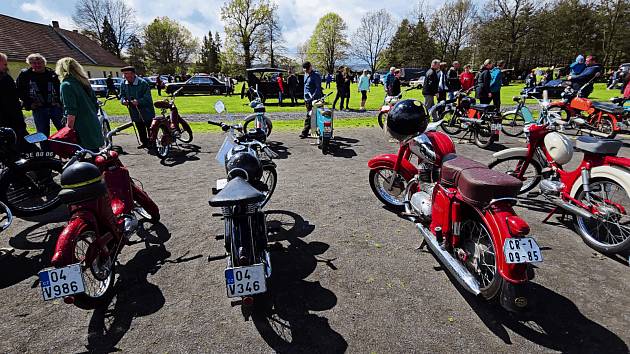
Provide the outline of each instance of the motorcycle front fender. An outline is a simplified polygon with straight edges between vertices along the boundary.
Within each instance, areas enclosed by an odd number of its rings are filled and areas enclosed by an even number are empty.
[[[74,249],[77,238],[84,232],[88,230],[91,230],[97,233],[95,238],[98,238],[98,224],[95,215],[88,211],[83,210],[72,215],[70,220],[58,237],[51,263],[52,267],[61,267],[66,266],[72,263],[74,259]]]
[[[398,156],[397,154],[382,154],[374,157],[368,161],[368,167],[373,170],[375,169],[384,168],[394,170]],[[412,179],[417,173],[417,169],[409,160],[405,159],[401,159],[398,172],[402,175],[404,179],[408,181]]]
[[[516,147],[515,148],[511,148],[502,150],[493,154],[493,157],[498,160],[502,160],[507,159],[513,157],[526,157],[528,153],[528,148]]]

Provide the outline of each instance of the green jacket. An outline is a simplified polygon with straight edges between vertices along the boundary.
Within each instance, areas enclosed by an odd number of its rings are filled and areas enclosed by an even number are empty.
[[[131,101],[134,99],[138,100],[139,104],[137,109],[131,105],[128,106],[131,117],[133,121],[139,121],[140,119],[138,112],[139,110],[144,121],[150,123],[155,116],[155,112],[151,94],[151,90],[148,83],[138,77],[136,77],[133,83],[130,84],[124,79],[120,87],[120,95],[121,103],[125,101]]]
[[[74,115],[75,119],[74,128],[77,132],[79,143],[82,147],[93,150],[97,150],[104,145],[104,141],[100,124],[97,117],[98,105],[94,92],[91,88],[87,89],[74,77],[70,76],[63,80],[60,86],[60,95],[61,101],[64,107],[64,115]]]

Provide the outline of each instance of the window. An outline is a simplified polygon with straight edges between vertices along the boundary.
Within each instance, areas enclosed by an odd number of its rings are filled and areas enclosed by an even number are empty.
[[[189,81],[189,83],[193,84],[197,84],[200,83],[199,78],[197,77],[193,77],[195,78],[191,78]]]
[[[212,82],[210,78],[208,77],[199,77],[197,78],[199,83],[204,84],[211,84]]]

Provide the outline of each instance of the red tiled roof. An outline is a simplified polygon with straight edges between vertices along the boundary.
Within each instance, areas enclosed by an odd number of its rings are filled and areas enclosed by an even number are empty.
[[[26,21],[0,14],[0,51],[6,54],[10,60],[23,61],[30,53],[40,53],[50,62],[56,61],[64,57],[72,57],[84,65],[91,65],[121,67],[128,65],[123,61],[101,47],[98,43],[79,33],[37,23]]]

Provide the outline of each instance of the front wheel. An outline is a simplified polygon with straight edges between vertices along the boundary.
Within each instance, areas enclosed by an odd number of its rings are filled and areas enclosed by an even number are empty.
[[[490,146],[495,140],[491,126],[489,122],[483,122],[476,127],[474,133],[474,141],[477,146],[484,149]]]
[[[576,230],[578,231],[584,242],[592,248],[604,254],[615,254],[630,249],[630,216],[628,212],[630,209],[630,199],[626,190],[621,186],[615,182],[607,178],[603,178],[592,181],[590,185],[591,192],[587,194],[583,189],[577,195],[576,199],[581,202],[587,205],[591,205],[596,211],[596,217],[591,219],[582,217],[576,215],[574,221]]]
[[[266,131],[266,136],[269,137],[272,131],[273,127],[271,120],[268,117],[264,116],[266,128],[262,129]],[[256,116],[252,116],[252,117],[247,118],[244,123],[243,126],[244,131],[247,132],[250,128],[250,124],[257,118]]]
[[[178,137],[177,135],[177,140],[178,140],[183,143],[188,143],[192,142],[193,138],[193,133],[191,128],[189,124],[182,118],[180,118],[179,121],[180,129],[180,133]]]
[[[516,137],[520,136],[524,133],[523,129],[525,124],[525,120],[520,112],[511,112],[503,114],[502,123],[502,129],[501,127],[502,132],[511,137]]]
[[[461,122],[459,118],[457,110],[447,110],[442,112],[441,112],[439,116],[439,120],[441,120],[440,126],[445,133],[452,136],[460,133],[462,129]]]
[[[108,140],[107,137],[108,133],[111,131],[109,122],[107,119],[103,119],[102,124],[102,131],[103,137],[105,140],[105,142],[106,144],[111,142],[111,138],[110,136]]]
[[[527,162],[526,158],[522,156],[515,156],[504,159],[496,160],[489,164],[489,168],[509,175],[518,178],[518,176]],[[523,173],[521,178],[519,178],[523,183],[523,184],[518,194],[526,193],[535,187],[540,182],[542,173],[542,169],[539,163],[535,160],[530,160],[526,169]]]
[[[270,165],[263,165],[263,174],[261,180],[267,187],[267,191],[262,192],[265,194],[265,199],[260,203],[261,208],[267,204],[271,197],[275,189],[277,182],[277,172],[274,166]]]
[[[380,112],[377,118],[378,122],[379,125],[381,129],[384,129],[384,125],[386,124],[388,113],[386,112]]]
[[[371,189],[378,199],[389,208],[399,211],[403,211],[404,207],[404,192],[409,182],[390,168],[386,167],[380,167],[382,168],[371,169],[369,175],[369,181]]]
[[[145,191],[140,188],[134,183],[132,183],[133,198],[135,206],[135,211],[146,220],[150,220],[152,222],[158,222],[160,219],[160,215],[159,208],[155,202],[151,199]]]
[[[163,124],[160,124],[156,131],[155,138],[156,152],[158,157],[163,160],[167,158],[169,154],[171,147],[171,137],[167,127]]]

